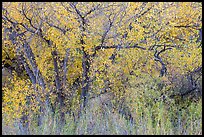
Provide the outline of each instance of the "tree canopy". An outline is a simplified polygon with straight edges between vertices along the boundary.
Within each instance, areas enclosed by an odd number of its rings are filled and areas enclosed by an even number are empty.
[[[68,104],[72,109],[74,102],[81,102],[79,108],[81,111],[86,105],[89,97],[106,92],[113,92],[120,102],[124,96],[127,97],[137,85],[142,86],[145,82],[148,86],[148,79],[156,79],[165,86],[164,92],[167,92],[178,83],[178,78],[202,70],[202,3],[194,2],[48,2],[4,2],[2,8],[2,61],[3,67],[12,70],[14,78],[10,84],[4,86],[3,90],[3,110],[7,113],[19,112],[20,117],[29,96],[30,98],[29,103],[33,102],[33,109],[36,110],[36,102],[41,103],[45,101],[47,105],[59,103],[62,108]],[[141,90],[134,90],[134,92],[138,92],[142,94]],[[160,93],[156,93],[154,97],[158,97]],[[14,104],[18,106],[10,110]],[[192,83],[196,81],[193,77]],[[22,111],[17,110],[21,107]]]

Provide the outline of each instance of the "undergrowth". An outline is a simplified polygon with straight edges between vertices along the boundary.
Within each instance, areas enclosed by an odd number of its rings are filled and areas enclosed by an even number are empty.
[[[110,109],[110,107],[106,105],[102,106],[99,101],[95,101],[91,107],[87,106],[85,111],[83,111],[81,117],[75,121],[73,116],[68,114],[65,115],[65,125],[59,131],[60,124],[58,123],[59,115],[58,111],[54,114],[48,110],[43,116],[43,123],[41,126],[37,126],[37,117],[34,115],[30,115],[29,120],[29,134],[36,135],[54,135],[58,134],[63,135],[70,135],[79,134],[83,135],[90,134],[97,135],[102,134],[109,135],[114,134],[121,135],[168,135],[198,135],[202,134],[202,104],[201,100],[196,103],[192,103],[186,108],[181,108],[173,102],[169,107],[162,102],[157,102],[152,106],[145,106],[139,102],[135,108],[136,113],[134,113],[134,123],[132,123],[121,115],[114,109]],[[18,126],[19,124],[17,119],[16,122],[6,124],[4,121],[4,116],[2,119],[2,134],[6,135],[13,134],[22,134]]]

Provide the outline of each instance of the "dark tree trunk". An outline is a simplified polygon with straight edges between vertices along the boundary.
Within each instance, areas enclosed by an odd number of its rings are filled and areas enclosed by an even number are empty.
[[[44,82],[44,80],[40,71],[38,68],[37,64],[36,63],[34,53],[33,53],[31,48],[29,44],[25,41],[25,44],[24,42],[23,46],[25,53],[26,58],[30,61],[29,62],[31,65],[33,73],[36,79],[36,82],[42,87],[43,93],[45,90],[46,86]],[[46,94],[46,101],[44,106],[43,104],[40,100],[40,111],[42,114],[45,110],[45,108],[49,108],[50,104],[49,96],[50,95]],[[39,115],[38,118],[39,118],[38,120],[38,124],[39,126],[42,125],[42,121],[43,119],[41,115]]]
[[[63,125],[65,119],[65,115],[63,111],[62,110],[64,107],[64,100],[62,92],[62,86],[60,78],[58,66],[58,61],[57,63],[58,59],[58,56],[57,51],[53,51],[52,54],[54,66],[55,76],[55,83],[57,91],[57,97],[58,95],[57,102],[59,103],[59,107],[60,111],[59,110],[60,114],[60,125]]]
[[[45,89],[45,85],[44,80],[40,71],[39,70],[35,60],[35,58],[31,48],[27,42],[25,42],[23,46],[25,53],[25,55],[28,59],[31,65],[33,72],[35,76],[38,81],[39,85],[43,88],[43,90]]]
[[[33,85],[34,84],[39,83],[39,84],[43,89],[44,91],[45,87],[45,84],[41,74],[39,70],[35,61],[35,58],[31,48],[27,42],[25,40],[24,43],[22,47],[24,51],[24,52],[19,53],[20,48],[21,46],[18,47],[16,51],[18,56],[20,53],[19,58],[21,61],[21,65],[22,63],[24,67]],[[24,112],[23,111],[22,116],[20,122],[20,128],[21,134],[27,134],[28,132],[28,116],[24,114]],[[15,37],[9,37],[9,38],[12,42],[12,44],[16,45],[17,32],[14,29],[12,35],[16,34],[15,35]],[[42,116],[39,115],[38,123],[41,125],[42,123]],[[29,61],[32,68],[31,70],[30,68],[24,57],[25,56]],[[48,99],[50,98],[46,98],[46,104],[47,106],[49,101]],[[42,110],[42,103],[40,103],[40,110]]]
[[[29,66],[26,62],[24,57],[21,53],[21,55],[19,55],[19,59],[23,65],[25,69],[27,74],[28,74],[30,79],[33,85],[34,84],[35,86],[36,82],[36,79],[32,71]]]
[[[20,119],[19,127],[20,131],[20,134],[23,135],[28,135],[29,133],[29,123],[27,122],[28,120],[28,115],[24,114],[26,112],[23,112],[23,115]]]
[[[66,49],[66,52],[63,65],[63,78],[62,85],[65,90],[66,87],[66,79],[67,79],[66,75],[68,70],[67,63],[68,62],[70,49],[68,49],[70,48]]]
[[[84,48],[83,50],[82,65],[82,90],[80,98],[82,101],[80,108],[80,110],[81,112],[86,105],[88,100],[87,99],[87,95],[89,88],[89,73],[88,75],[90,68],[90,58],[88,54],[84,51]]]
[[[57,91],[57,92],[61,92],[61,86],[59,72],[58,65],[58,61],[57,63],[58,58],[57,51],[53,51],[52,54],[54,67],[55,75],[55,83]]]

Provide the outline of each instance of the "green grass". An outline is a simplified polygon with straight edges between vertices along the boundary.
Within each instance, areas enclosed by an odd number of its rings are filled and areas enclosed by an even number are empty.
[[[135,107],[136,113],[134,113],[135,122],[136,123],[132,124],[128,121],[116,111],[114,111],[107,106],[99,105],[100,101],[96,101],[95,104],[90,107],[88,106],[82,114],[81,118],[74,122],[74,118],[72,116],[66,115],[66,123],[59,132],[59,127],[60,125],[56,122],[60,116],[57,112],[53,117],[52,113],[48,111],[44,114],[43,123],[42,127],[38,127],[36,123],[36,119],[34,116],[30,118],[29,129],[29,134],[36,135],[54,135],[58,134],[63,135],[87,135],[85,134],[94,135],[101,135],[99,134],[108,135],[114,134],[119,135],[131,135],[129,134],[138,135],[198,135],[202,134],[202,105],[201,101],[197,103],[192,103],[189,107],[184,109],[180,109],[173,104],[170,108],[166,109],[166,105],[164,103],[160,102],[155,103],[154,106],[150,106],[146,107],[141,103]],[[5,124],[3,119],[2,124],[2,134],[6,135],[13,134],[20,134],[18,127],[18,123],[13,123],[13,126]]]

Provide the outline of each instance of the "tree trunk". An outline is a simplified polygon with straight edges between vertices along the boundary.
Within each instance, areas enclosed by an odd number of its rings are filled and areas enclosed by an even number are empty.
[[[24,52],[20,52],[20,55],[19,55],[21,62],[23,65],[26,71],[29,76],[32,83],[32,84],[36,84],[37,83],[42,87],[43,91],[45,90],[46,86],[44,82],[44,80],[40,71],[39,70],[37,65],[35,59],[34,53],[33,53],[31,48],[28,42],[21,37],[22,36],[17,34],[19,33],[14,29],[11,29],[10,32],[12,32],[10,36],[9,34],[9,40],[11,40],[13,45],[16,45],[17,47],[16,53],[19,54],[20,48],[22,48]],[[21,130],[23,131],[21,132],[28,131],[27,122],[27,116],[23,114],[22,113],[21,123],[27,123],[19,127],[25,128]],[[16,44],[19,44],[16,41],[18,36],[24,43],[22,46]],[[46,95],[46,101],[45,106],[48,107],[49,107],[49,103],[50,103],[48,95]],[[39,117],[38,122],[40,126],[42,123],[42,116],[39,115]],[[40,110],[43,111],[45,110],[43,109],[42,108],[42,102],[40,102]],[[26,61],[24,57],[24,54],[27,59],[28,59],[29,63],[29,64]],[[30,69],[29,65],[30,63],[32,69]]]
[[[32,71],[29,66],[26,62],[24,57],[21,53],[21,55],[19,55],[19,59],[23,65],[25,69],[27,74],[28,74],[30,79],[33,85],[34,84],[35,86],[36,82],[36,79]]]
[[[89,73],[88,75],[90,68],[90,58],[86,52],[84,50],[83,48],[82,66],[82,90],[80,98],[82,101],[81,105],[80,106],[80,114],[82,110],[83,110],[86,105],[88,100],[87,99],[87,95],[89,88],[89,75],[88,77]]]
[[[25,41],[25,44],[24,42],[23,46],[25,53],[26,58],[28,59],[30,64],[31,64],[32,70],[37,82],[42,88],[43,92],[45,91],[46,86],[44,80],[40,71],[38,68],[38,67],[36,63],[34,53],[33,53],[31,48],[29,44]],[[45,104],[44,106],[40,100],[40,111],[42,114],[44,110],[45,112],[45,108],[49,108],[50,103],[49,96],[50,95],[46,94],[46,99]],[[43,119],[41,115],[39,115],[38,124],[39,126],[42,125],[42,119]]]
[[[24,114],[26,112],[23,112],[23,115],[20,119],[19,128],[20,130],[20,134],[23,135],[28,135],[29,133],[29,126],[28,119],[28,115]]]
[[[57,93],[58,97],[57,102],[59,102],[59,107],[60,111],[59,109],[60,114],[60,118],[59,122],[61,122],[58,124],[63,125],[65,120],[65,115],[62,109],[64,108],[64,99],[62,93],[62,86],[59,73],[58,64],[58,58],[57,51],[53,51],[52,54],[54,66],[55,76],[55,83],[57,91]]]
[[[67,79],[66,75],[68,70],[67,65],[67,61],[68,63],[70,49],[68,49],[70,48],[66,49],[66,52],[63,65],[63,78],[62,85],[65,90],[66,87],[66,79]]]
[[[32,69],[37,81],[38,81],[39,85],[43,88],[43,90],[45,89],[45,85],[44,80],[40,71],[39,70],[35,60],[35,58],[31,48],[27,42],[26,41],[23,45],[24,51],[25,51],[25,55],[28,59],[31,65]]]

